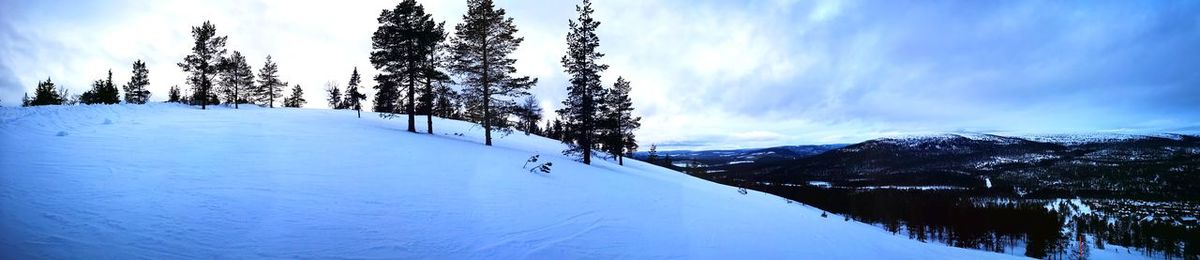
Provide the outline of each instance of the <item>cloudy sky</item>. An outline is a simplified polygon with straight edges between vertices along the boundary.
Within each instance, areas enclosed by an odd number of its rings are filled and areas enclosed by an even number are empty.
[[[602,50],[611,69],[603,75],[607,85],[621,75],[633,82],[633,99],[643,120],[638,135],[645,148],[652,142],[669,149],[697,149],[854,142],[883,136],[956,131],[999,133],[1154,132],[1200,132],[1200,1],[853,1],[596,0]],[[381,9],[393,7],[398,1],[190,0],[170,1],[118,0],[106,1],[0,0],[0,104],[17,106],[22,95],[47,77],[79,94],[111,68],[119,84],[128,80],[132,61],[143,58],[149,65],[153,100],[163,100],[169,85],[184,85],[184,75],[176,65],[191,48],[190,27],[211,19],[220,34],[229,36],[227,48],[245,53],[256,70],[269,54],[280,64],[282,79],[305,86],[310,107],[323,107],[322,85],[331,80],[343,85],[355,66],[370,77],[370,37]],[[540,78],[533,90],[545,107],[556,108],[564,97],[566,81],[559,60],[564,51],[567,21],[575,16],[574,1],[499,1],[514,19],[525,41],[516,54],[519,73]],[[419,1],[451,28],[465,11],[465,1]]]

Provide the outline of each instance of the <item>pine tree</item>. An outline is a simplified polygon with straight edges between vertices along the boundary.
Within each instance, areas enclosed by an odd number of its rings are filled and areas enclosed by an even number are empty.
[[[517,115],[520,121],[519,122],[518,129],[524,131],[526,135],[533,134],[538,134],[537,122],[541,120],[543,111],[537,102],[536,98],[531,95],[526,97],[523,102],[517,110]]]
[[[612,89],[605,94],[603,103],[604,108],[601,122],[602,145],[604,150],[614,157],[618,159],[619,164],[623,166],[623,157],[628,156],[638,148],[633,131],[640,127],[640,117],[633,117],[632,112],[633,111],[632,102],[629,96],[631,88],[631,83],[623,78],[619,78]]]
[[[515,105],[514,99],[527,95],[527,90],[538,82],[536,78],[512,76],[516,73],[515,59],[509,57],[524,39],[513,35],[518,32],[511,17],[506,17],[505,9],[497,9],[491,0],[468,0],[468,10],[460,24],[456,25],[456,36],[452,41],[450,49],[452,56],[450,69],[462,79],[461,83],[464,87],[461,94],[465,100],[467,118],[482,125],[485,133],[485,145],[492,145],[492,133],[494,129],[507,131],[512,123],[508,118]]]
[[[653,164],[656,164],[659,158],[658,157],[656,149],[656,144],[652,144],[647,154],[646,162]]]
[[[425,114],[427,118],[427,133],[433,134],[433,121],[434,111],[438,97],[445,89],[449,89],[447,85],[452,84],[450,77],[442,70],[447,66],[446,62],[448,59],[444,42],[447,38],[447,34],[444,29],[444,22],[436,25],[431,33],[423,39],[422,45],[428,48],[424,62],[421,63],[422,67],[420,71],[424,86],[421,95],[421,107],[420,112]]]
[[[255,92],[255,94],[257,101],[260,105],[265,105],[272,108],[275,101],[281,94],[282,88],[288,84],[279,80],[278,73],[278,65],[272,60],[272,56],[268,55],[264,65],[259,71],[258,86]]]
[[[188,105],[220,105],[220,99],[218,95],[218,91],[214,91],[210,87],[210,90],[205,92],[198,91],[193,89],[190,94]]]
[[[112,73],[109,69],[107,79],[100,79],[95,81],[92,86],[92,89],[84,92],[80,98],[80,102],[86,104],[116,104],[120,103],[119,93],[112,80]]]
[[[195,98],[192,100],[200,103],[202,109],[206,109],[206,107],[215,97],[212,90],[213,82],[220,70],[220,64],[226,51],[225,46],[227,36],[217,36],[215,26],[206,20],[200,27],[192,27],[192,34],[195,41],[192,53],[185,57],[184,62],[176,64],[185,72],[190,73],[188,81],[193,87]]]
[[[168,98],[167,102],[182,103],[183,103],[182,97],[181,94],[180,89],[177,85],[173,85],[169,90],[168,94]]]
[[[22,107],[28,107],[31,105],[31,101],[32,101],[29,97],[28,93],[27,92],[24,94],[24,98],[22,100]]]
[[[286,107],[299,108],[306,104],[306,100],[303,97],[303,91],[300,85],[298,84],[293,87],[292,94],[288,97],[284,99],[284,106]]]
[[[567,35],[568,51],[562,58],[561,62],[570,76],[567,99],[563,103],[564,107],[557,112],[564,117],[566,126],[563,141],[569,145],[564,154],[581,154],[583,163],[590,164],[592,152],[599,145],[598,134],[598,121],[601,110],[600,104],[604,91],[599,74],[609,67],[597,62],[605,55],[598,52],[599,40],[595,32],[600,23],[591,17],[593,11],[590,0],[584,0],[582,4],[576,8],[579,14],[577,19],[569,22],[569,30]]]
[[[95,104],[100,103],[98,99],[99,99],[99,89],[102,89],[104,86],[104,80],[100,79],[93,82],[92,89],[86,91],[82,93],[80,100],[81,103],[90,105],[91,104]]]
[[[393,114],[398,112],[399,93],[396,85],[389,75],[379,74],[375,74],[374,79],[377,83],[373,88],[376,90],[374,95],[372,111],[379,112],[381,117],[387,116],[385,114]]]
[[[130,81],[123,86],[124,94],[124,102],[131,104],[145,104],[151,95],[147,87],[149,85],[148,70],[145,63],[141,60],[136,60],[132,66],[132,75]]]
[[[377,81],[382,80],[390,81],[390,85],[380,81],[378,85],[388,85],[402,87],[406,90],[407,104],[404,108],[408,119],[408,131],[416,132],[415,125],[417,81],[421,80],[429,54],[434,48],[430,46],[440,43],[442,37],[431,16],[424,11],[424,7],[413,0],[403,0],[392,10],[383,10],[377,20],[379,25],[372,38],[373,49],[370,59],[373,66],[380,71],[380,76],[375,77]]]
[[[553,136],[550,138],[557,140],[566,142],[565,141],[565,128],[561,120],[562,119],[555,119],[552,128]]]
[[[222,88],[221,92],[225,96],[226,104],[232,103],[237,110],[239,107],[239,103],[244,103],[247,101],[246,94],[253,87],[255,80],[253,70],[244,57],[239,51],[233,51],[229,58],[224,58],[221,64],[222,68],[221,73],[221,84]]]
[[[361,109],[362,111],[361,101],[366,99],[366,95],[359,92],[359,84],[361,80],[356,67],[352,73],[351,77],[347,86],[346,97],[342,100],[345,104],[343,107],[356,110],[359,118],[361,118]]]
[[[105,92],[102,98],[103,103],[108,104],[120,104],[121,100],[119,89],[114,83],[111,69],[110,68],[106,79]]]
[[[461,119],[459,108],[461,104],[459,102],[461,98],[457,91],[450,87],[450,84],[438,84],[434,90],[434,101],[433,114],[439,117],[451,119]]]
[[[339,109],[343,109],[344,102],[342,100],[342,94],[337,82],[330,81],[325,84],[326,88],[327,97],[327,101],[330,109],[338,110]]]

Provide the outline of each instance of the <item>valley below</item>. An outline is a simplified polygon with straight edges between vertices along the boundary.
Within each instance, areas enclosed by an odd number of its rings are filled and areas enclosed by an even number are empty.
[[[878,139],[850,145],[799,146],[721,151],[675,151],[638,154],[639,158],[718,183],[765,192],[843,216],[844,220],[866,222],[899,236],[921,241],[1037,258],[1084,259],[1129,258],[1197,259],[1200,253],[1200,138],[1190,135],[1101,135],[1012,137],[980,134],[946,134],[929,136]]]

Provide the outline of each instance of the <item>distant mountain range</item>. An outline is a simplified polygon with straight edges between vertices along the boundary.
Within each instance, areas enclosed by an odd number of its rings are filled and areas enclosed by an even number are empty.
[[[815,184],[840,187],[903,187],[907,186],[981,188],[1006,191],[1023,196],[1057,196],[1066,195],[1200,201],[1200,136],[1176,134],[1138,135],[1111,134],[1014,136],[957,133],[893,138],[882,138],[849,145],[800,146],[718,151],[658,152],[671,155],[676,168],[695,174],[703,174],[751,181],[804,185]],[[691,165],[680,164],[679,160],[699,162]]]
[[[675,164],[682,165],[688,162],[695,162],[702,165],[711,166],[730,164],[751,163],[760,163],[792,160],[811,156],[847,146],[847,144],[830,144],[828,145],[806,145],[784,146],[765,148],[735,149],[729,150],[715,150],[693,151],[686,150],[666,151],[658,151],[656,156],[663,157],[670,156]],[[647,159],[649,153],[644,151],[634,153],[634,158],[643,160]]]

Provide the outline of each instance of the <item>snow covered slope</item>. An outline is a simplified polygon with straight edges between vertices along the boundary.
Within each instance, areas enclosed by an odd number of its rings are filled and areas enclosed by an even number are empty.
[[[562,145],[552,140],[516,134],[496,139],[494,147],[482,146],[479,128],[460,121],[435,120],[436,135],[404,133],[401,120],[384,120],[369,112],[356,119],[353,111],[294,109],[199,109],[167,104],[142,105],[0,108],[0,259],[267,258],[539,258],[558,259],[591,258],[851,259],[987,259],[1011,256],[921,243],[835,216],[823,219],[819,210],[754,191],[744,196],[734,189],[628,159],[625,167],[604,161],[588,167],[559,155]],[[521,168],[525,160],[535,153],[554,164],[551,174],[532,174]]]

